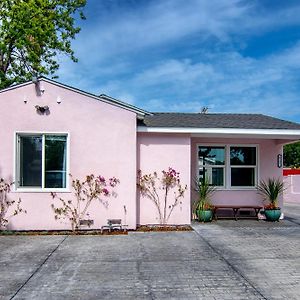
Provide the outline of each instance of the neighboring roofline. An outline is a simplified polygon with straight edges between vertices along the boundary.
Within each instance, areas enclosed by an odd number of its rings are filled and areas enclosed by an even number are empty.
[[[144,133],[179,133],[201,135],[221,135],[219,136],[226,135],[241,135],[254,136],[252,137],[259,136],[263,136],[277,138],[296,139],[300,139],[300,130],[294,129],[252,129],[230,128],[198,128],[176,127],[155,127],[137,126],[137,132]]]
[[[149,115],[153,114],[149,112],[139,108],[135,106],[124,102],[111,97],[104,94],[102,94],[99,96],[93,94],[71,86],[56,81],[43,76],[42,76],[38,78],[38,81],[44,81],[66,89],[70,90],[88,97],[90,97],[99,101],[99,100],[104,102],[136,113],[138,116],[143,118],[145,115]],[[32,81],[28,81],[26,82],[14,85],[4,89],[0,90],[0,94],[1,93],[21,87],[26,86],[33,83]]]
[[[117,104],[115,105],[121,105],[138,112],[139,114],[146,115],[151,115],[153,114],[149,112],[139,108],[135,106],[124,102],[112,97],[105,94],[101,94],[98,98],[99,98],[105,102]]]

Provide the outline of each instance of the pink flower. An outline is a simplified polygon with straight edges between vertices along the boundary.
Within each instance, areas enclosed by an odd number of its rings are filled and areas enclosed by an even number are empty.
[[[104,177],[100,175],[99,177],[98,175],[98,180],[102,183],[104,183],[106,181]]]
[[[108,189],[104,188],[102,191],[106,197],[107,195],[108,197],[109,193]]]
[[[119,180],[117,178],[113,177],[109,179],[109,184],[111,187],[115,187],[119,182]]]

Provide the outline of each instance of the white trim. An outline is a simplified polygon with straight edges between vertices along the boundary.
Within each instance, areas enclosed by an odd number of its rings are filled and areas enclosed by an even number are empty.
[[[62,189],[56,188],[36,188],[30,187],[26,188],[22,187],[22,188],[13,189],[15,190],[12,192],[21,193],[49,193],[53,192],[60,193],[70,193],[71,191],[67,188],[60,188]]]
[[[58,82],[47,78],[45,77],[41,77],[37,79],[39,80],[37,81],[43,81],[63,88],[94,99],[105,102],[106,103],[112,105],[131,111],[135,113],[139,116],[142,117],[146,115],[151,115],[151,113],[124,102],[111,97],[106,95],[98,96],[92,94],[81,90]],[[23,83],[14,85],[10,87],[0,90],[0,94],[1,93],[12,90],[17,88],[26,86],[31,84],[35,84],[31,81],[30,81]]]
[[[224,134],[235,135],[250,135],[257,136],[255,135],[270,136],[274,136],[275,139],[278,136],[289,138],[296,138],[300,139],[300,130],[282,129],[251,129],[229,128],[192,128],[186,127],[188,128],[180,127],[154,127],[138,126],[137,129],[138,132],[157,133],[179,133],[202,134],[219,134],[226,135]]]
[[[197,172],[196,176],[198,177],[199,171],[198,148],[199,146],[218,147],[225,147],[225,165],[216,165],[216,167],[221,166],[219,167],[224,168],[225,177],[224,178],[224,186],[216,186],[217,191],[256,191],[256,186],[259,181],[260,177],[260,166],[259,168],[260,160],[260,155],[259,153],[260,149],[259,144],[231,144],[209,143],[196,143],[196,171]],[[256,151],[256,165],[250,166],[236,166],[239,168],[249,168],[251,167],[255,169],[255,186],[231,186],[231,176],[230,153],[230,147],[255,147]]]
[[[252,189],[250,190],[256,189],[256,187],[259,181],[258,172],[259,164],[260,160],[258,158],[258,154],[259,144],[229,144],[227,145],[228,149],[228,167],[229,171],[228,172],[229,178],[228,182],[229,186],[229,189],[233,190],[238,189],[236,190]],[[254,165],[234,165],[232,166],[230,162],[230,148],[233,147],[254,147],[256,152],[256,164]],[[232,186],[231,183],[231,169],[233,168],[254,168],[255,176],[255,185],[253,186]]]
[[[226,145],[222,144],[218,144],[202,143],[197,143],[196,146],[197,152],[196,156],[197,164],[197,179],[199,176],[199,167],[208,168],[222,168],[223,170],[223,185],[221,186],[216,186],[216,189],[226,189],[227,185],[226,162],[227,156],[226,151],[227,153]],[[200,146],[209,147],[215,147],[224,148],[225,160],[225,164],[223,165],[211,165],[207,167],[204,165],[199,165],[199,163],[198,150]]]
[[[70,185],[68,176],[70,172],[70,132],[45,131],[14,131],[14,147],[13,164],[14,164],[13,171],[13,182],[14,182],[12,191],[17,193],[22,192],[36,192],[40,193],[59,192],[70,192]],[[26,135],[30,136],[31,135],[42,135],[42,187],[18,187],[19,183],[18,181],[19,179],[19,144],[18,140],[20,136],[26,136]],[[45,135],[63,135],[67,137],[66,141],[67,153],[66,151],[67,156],[66,173],[66,188],[45,188],[45,157]]]
[[[46,168],[45,163],[46,165],[45,158],[45,134],[43,134],[42,137],[42,190],[46,189],[45,188],[45,170]]]

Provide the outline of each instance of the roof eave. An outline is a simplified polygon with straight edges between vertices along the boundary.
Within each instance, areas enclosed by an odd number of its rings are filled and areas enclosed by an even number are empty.
[[[139,119],[143,119],[145,115],[151,115],[151,113],[134,106],[121,101],[106,95],[103,95],[97,96],[93,94],[65,84],[60,83],[56,81],[43,76],[42,76],[38,78],[38,81],[43,81],[75,92],[91,98],[102,101],[109,104],[131,111],[137,114],[137,118]],[[29,81],[11,86],[7,88],[0,90],[0,94],[1,93],[18,88],[32,84],[33,82],[34,81],[30,80]]]
[[[230,128],[195,128],[173,127],[154,127],[138,126],[137,131],[141,133],[158,133],[189,134],[192,136],[198,137],[202,136],[206,137],[210,136],[219,137],[253,137],[279,139],[277,138],[286,139],[300,140],[300,130],[288,129],[252,129]]]

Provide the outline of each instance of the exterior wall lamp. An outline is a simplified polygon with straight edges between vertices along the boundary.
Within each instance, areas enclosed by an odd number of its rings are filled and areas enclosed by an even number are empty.
[[[283,162],[283,158],[282,154],[278,154],[277,157],[277,166],[278,168],[282,168]]]
[[[48,114],[50,113],[49,108],[48,106],[41,106],[37,105],[35,106],[37,113],[42,114]]]

